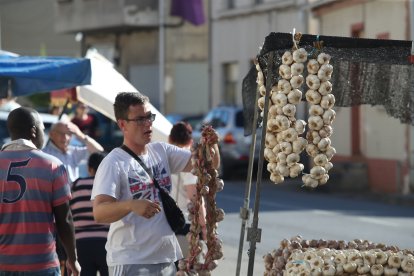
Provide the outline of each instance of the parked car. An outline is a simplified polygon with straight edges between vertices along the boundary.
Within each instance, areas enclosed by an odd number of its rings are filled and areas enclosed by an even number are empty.
[[[9,111],[0,111],[0,147],[5,143],[10,141],[10,137],[7,128],[7,118],[9,114]],[[40,116],[44,124],[45,128],[45,138],[44,136],[45,143],[49,140],[49,136],[48,135],[50,128],[54,123],[58,121],[58,116],[46,113],[39,113]]]
[[[199,141],[201,132],[202,125],[211,125],[217,132],[219,136],[219,146],[221,157],[221,164],[220,173],[222,178],[227,178],[231,176],[235,173],[235,169],[243,169],[247,170],[248,164],[250,157],[250,147],[252,139],[252,136],[244,136],[244,120],[242,107],[234,106],[219,106],[208,112],[197,129],[193,133],[193,137],[195,141]],[[257,130],[254,160],[257,161],[259,153],[261,140],[261,128]]]

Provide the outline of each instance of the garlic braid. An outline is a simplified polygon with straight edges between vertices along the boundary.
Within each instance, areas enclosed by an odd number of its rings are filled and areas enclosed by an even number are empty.
[[[306,144],[306,140],[299,136],[304,133],[306,123],[302,120],[296,120],[296,106],[300,103],[302,96],[300,89],[304,82],[303,74],[304,64],[307,58],[307,52],[302,48],[294,51],[286,51],[282,57],[282,65],[280,65],[278,71],[280,78],[276,86],[273,86],[270,95],[271,98],[266,129],[265,147],[264,156],[268,162],[267,169],[271,174],[269,179],[276,184],[283,182],[285,177],[289,177],[293,178],[298,176],[304,168],[303,164],[299,163],[300,159],[300,154],[304,149]],[[259,91],[263,96],[263,80],[261,80],[260,67],[257,63]],[[260,108],[263,110],[264,97],[261,97],[258,103]]]
[[[218,136],[214,129],[210,126],[205,126],[202,131],[200,143],[195,145],[192,150],[192,159],[193,169],[192,173],[198,176],[197,185],[197,192],[195,201],[189,204],[190,217],[191,223],[190,232],[187,237],[190,243],[189,256],[184,260],[179,260],[179,270],[176,275],[183,276],[198,273],[198,275],[210,275],[210,271],[217,267],[217,261],[223,257],[222,248],[222,243],[217,234],[217,222],[224,220],[224,209],[217,208],[215,200],[216,193],[223,190],[224,184],[222,180],[217,177],[218,173],[213,167],[212,163],[213,159],[212,157],[215,153],[214,147],[218,142]],[[207,242],[207,253],[203,256],[204,241],[200,240],[201,227],[199,223],[198,214],[203,202],[202,197],[205,197],[206,211]]]
[[[336,99],[332,93],[332,85],[329,81],[334,68],[329,63],[331,56],[325,53],[320,53],[316,59],[310,59],[307,64],[307,68],[308,74],[306,78],[306,85],[309,88],[305,94],[306,100],[310,105],[309,110],[308,127],[309,129],[306,136],[308,143],[306,150],[309,156],[313,157],[314,166],[310,169],[310,174],[304,174],[302,178],[305,186],[314,188],[320,185],[325,185],[329,178],[328,172],[333,166],[330,160],[336,152],[335,148],[331,146],[331,142],[330,137],[333,131],[332,126],[336,114],[333,108]]]

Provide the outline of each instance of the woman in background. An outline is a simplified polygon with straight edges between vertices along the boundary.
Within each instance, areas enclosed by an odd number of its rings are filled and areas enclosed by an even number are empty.
[[[176,236],[179,242],[184,258],[188,257],[189,249],[189,243],[186,236],[189,232],[191,223],[188,219],[189,212],[187,207],[188,203],[196,198],[196,189],[197,177],[191,173],[185,172],[171,175],[172,181],[172,190],[170,194],[176,201],[183,213],[186,220],[186,226],[176,234]],[[192,129],[191,125],[185,122],[179,122],[174,124],[169,135],[169,143],[182,148],[190,149],[193,143],[192,134]],[[199,215],[199,222],[202,227],[202,238],[206,240],[205,208],[203,203],[202,204]]]

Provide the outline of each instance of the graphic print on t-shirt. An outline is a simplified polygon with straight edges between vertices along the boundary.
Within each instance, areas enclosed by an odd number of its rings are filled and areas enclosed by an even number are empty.
[[[171,181],[170,177],[167,172],[164,166],[161,165],[163,164],[157,164],[153,167],[152,168],[153,174],[161,187],[167,190],[167,192],[170,192],[172,187],[171,186]]]
[[[134,170],[130,170],[128,174],[128,180],[129,188],[134,199],[144,199],[153,200],[152,196],[152,192],[153,188],[152,179],[150,179],[148,175],[143,168],[140,167]]]

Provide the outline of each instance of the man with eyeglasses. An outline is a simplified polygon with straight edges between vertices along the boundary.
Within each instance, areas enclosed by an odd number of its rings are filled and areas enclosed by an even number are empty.
[[[171,173],[190,172],[192,168],[191,151],[163,142],[151,142],[152,136],[152,125],[156,117],[151,111],[151,106],[147,97],[137,92],[122,92],[117,95],[114,105],[114,112],[119,127],[124,134],[123,147],[116,148],[107,155],[100,165],[96,174],[92,193],[93,211],[96,222],[101,223],[111,223],[106,246],[107,252],[107,261],[110,275],[136,276],[141,275],[175,275],[176,271],[174,262],[183,257],[175,235],[168,223],[162,209],[160,195],[154,183],[157,182],[161,188],[171,192]],[[217,169],[220,161],[217,144],[213,163]]]

